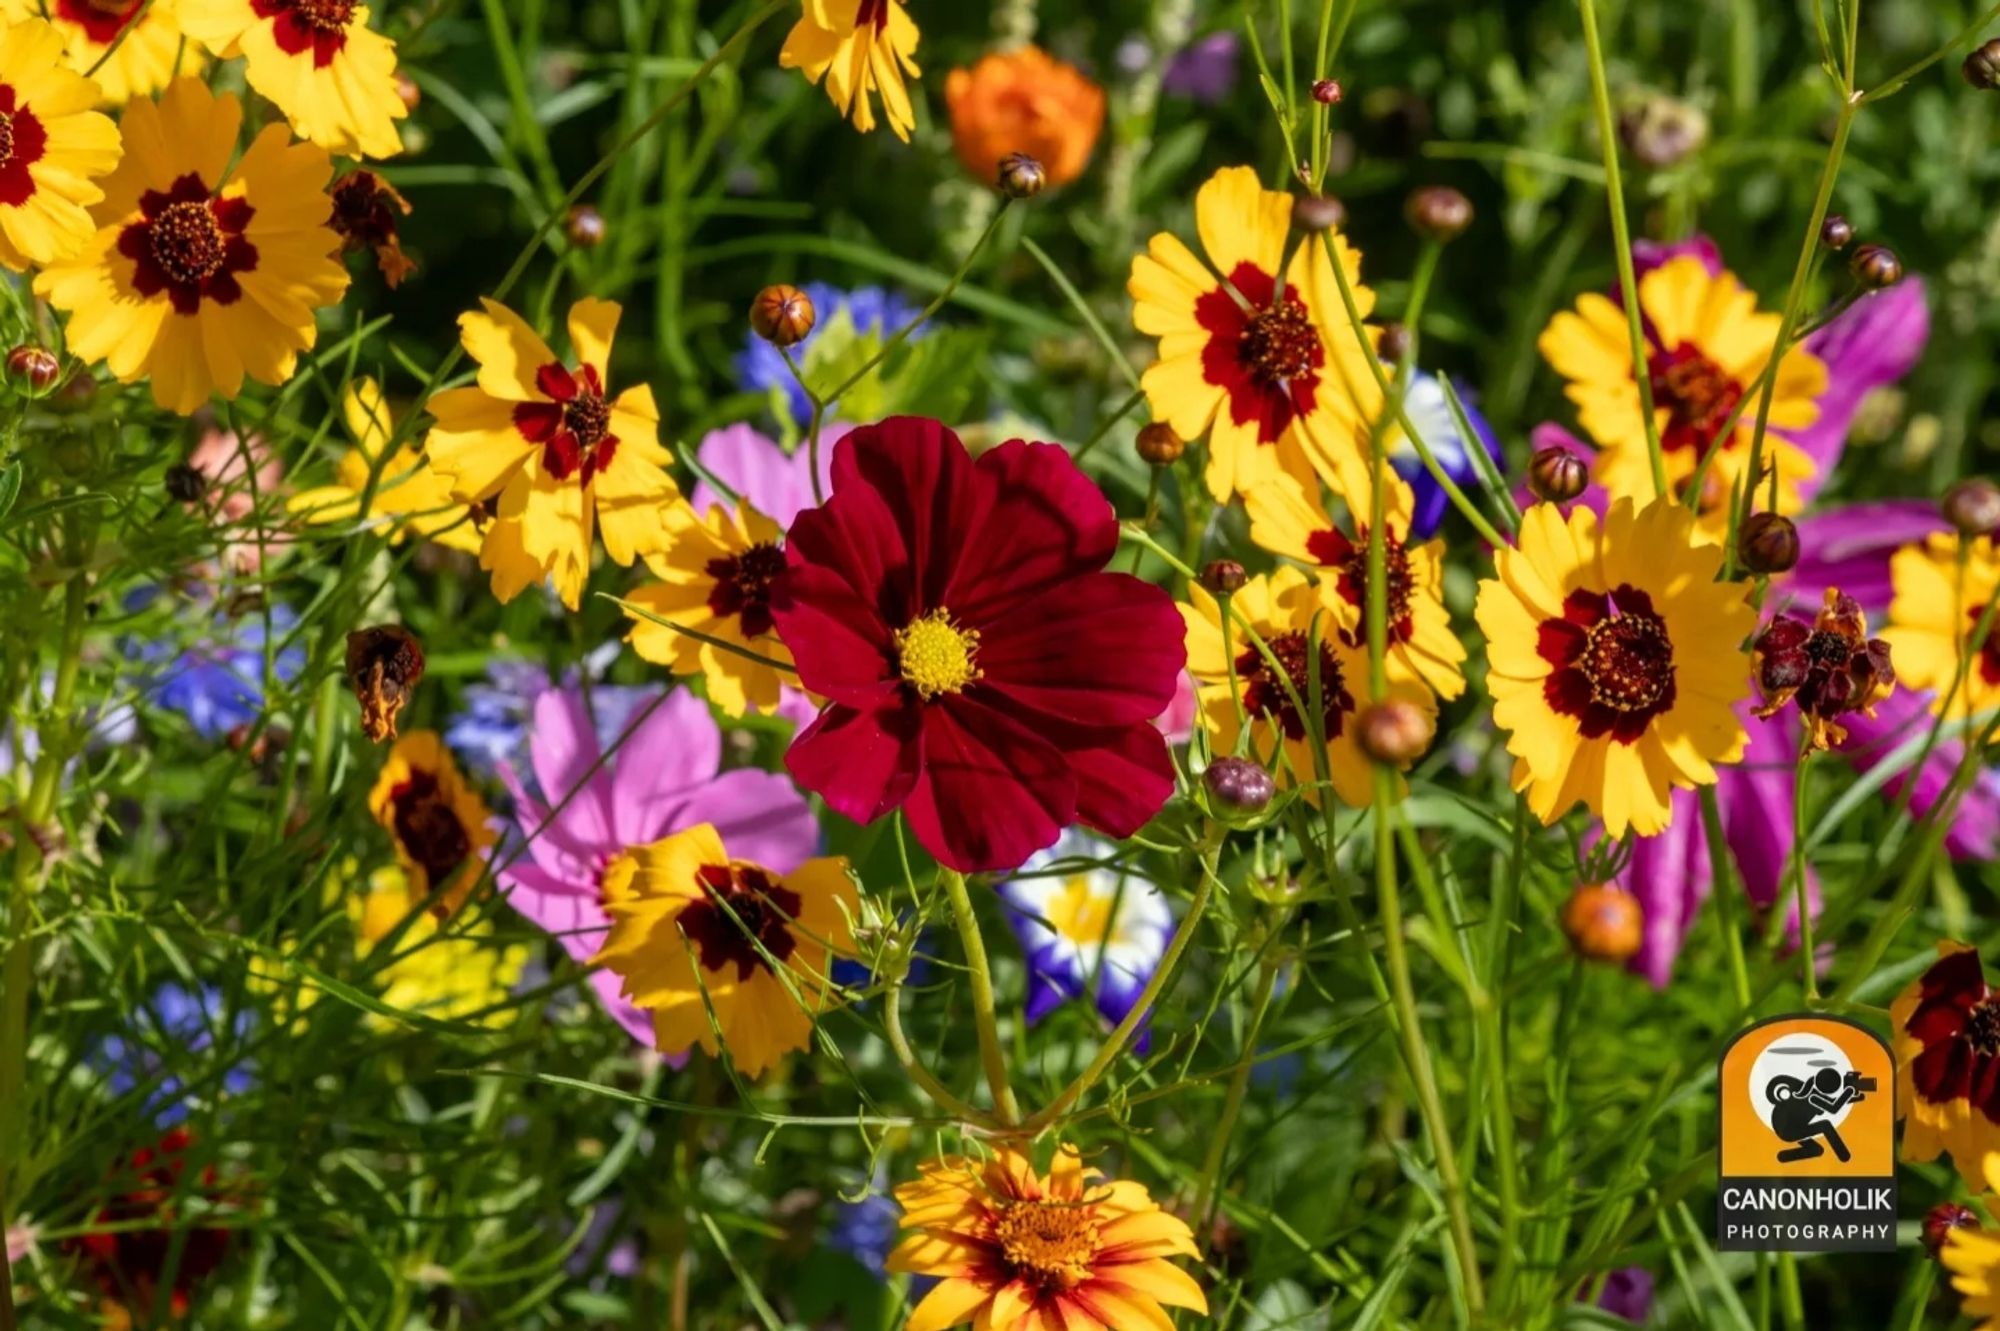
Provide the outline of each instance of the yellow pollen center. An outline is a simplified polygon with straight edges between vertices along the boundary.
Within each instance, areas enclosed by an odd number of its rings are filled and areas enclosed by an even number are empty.
[[[901,677],[925,700],[960,692],[966,685],[980,678],[981,673],[975,664],[979,633],[953,625],[949,611],[941,608],[916,619],[893,635],[899,656]]]
[[[1065,880],[1062,893],[1054,898],[1046,908],[1047,919],[1058,934],[1079,945],[1094,945],[1106,942],[1111,932],[1113,899],[1094,891],[1091,875],[1086,874],[1069,877]]]
[[[1067,1291],[1089,1281],[1101,1243],[1096,1209],[1093,1205],[1024,1200],[1004,1203],[995,1218],[993,1236],[1013,1274],[1047,1290]]]

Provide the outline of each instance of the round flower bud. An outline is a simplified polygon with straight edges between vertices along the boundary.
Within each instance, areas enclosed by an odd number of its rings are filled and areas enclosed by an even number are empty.
[[[1230,595],[1241,589],[1247,583],[1248,575],[1242,564],[1230,560],[1214,560],[1201,569],[1199,580],[1204,589],[1216,596]]]
[[[1643,935],[1643,910],[1636,898],[1615,884],[1585,884],[1578,886],[1562,907],[1561,925],[1576,953],[1585,959],[1614,963],[1626,962],[1639,951]]]
[[[1968,84],[1977,89],[1990,91],[2000,87],[2000,39],[1994,39],[1983,44],[1967,56],[1961,67],[1962,73]]]
[[[1829,214],[1823,221],[1820,233],[1820,242],[1828,249],[1834,251],[1844,250],[1853,241],[1855,233],[1852,224],[1843,216],[1836,214]]]
[[[997,169],[997,184],[1002,193],[1013,199],[1029,199],[1040,193],[1048,182],[1044,167],[1037,159],[1024,153],[1014,152],[1001,158]]]
[[[61,370],[60,363],[55,355],[43,347],[32,345],[14,347],[9,353],[6,364],[10,377],[36,392],[45,391],[57,381]]]
[[[1292,214],[1295,225],[1308,232],[1324,232],[1338,229],[1346,223],[1346,210],[1340,199],[1330,195],[1310,195],[1295,200]]]
[[[2000,486],[1981,476],[1959,481],[1947,490],[1940,505],[1942,516],[1962,535],[1969,538],[1991,534],[2000,528]]]
[[[776,284],[761,289],[750,308],[750,321],[753,331],[760,337],[780,347],[790,347],[800,342],[812,332],[816,322],[816,312],[810,297],[796,286]]]
[[[1421,757],[1428,749],[1435,735],[1435,720],[1416,705],[1397,699],[1389,699],[1366,708],[1359,719],[1358,742],[1364,753],[1375,761],[1389,766],[1404,767]]]
[[[1619,137],[1635,160],[1652,169],[1662,169],[1675,165],[1700,148],[1707,140],[1709,129],[1707,117],[1699,108],[1679,99],[1662,94],[1650,94],[1624,114],[1618,120]]]
[[[171,498],[183,504],[197,503],[204,495],[207,485],[206,477],[199,469],[185,464],[174,464],[166,469],[164,476],[164,487]]]
[[[1472,204],[1459,190],[1445,186],[1430,186],[1419,189],[1411,194],[1406,204],[1406,215],[1410,224],[1419,235],[1432,241],[1447,242],[1462,234],[1470,225],[1474,216]]]
[[[1779,514],[1762,511],[1745,518],[1738,531],[1737,549],[1739,561],[1753,574],[1772,575],[1787,572],[1795,566],[1800,556],[1799,536],[1794,522]]]
[[[1379,359],[1391,365],[1399,364],[1410,351],[1410,337],[1407,327],[1400,322],[1392,320],[1383,324],[1376,334],[1376,349]]]
[[[1203,778],[1213,806],[1220,815],[1254,816],[1267,808],[1276,793],[1275,779],[1263,766],[1247,759],[1221,756],[1210,763]]]
[[[565,234],[572,245],[581,249],[594,249],[603,242],[607,233],[607,224],[601,213],[594,207],[588,204],[579,203],[571,208],[565,220]]]
[[[1149,464],[1158,467],[1170,466],[1185,453],[1185,442],[1168,422],[1157,421],[1147,425],[1138,432],[1135,443],[1135,449],[1139,457]]]
[[[1952,1202],[1943,1202],[1933,1207],[1924,1218],[1921,1231],[1923,1245],[1933,1259],[1939,1259],[1950,1233],[1959,1229],[1978,1229],[1980,1224],[1978,1213],[1963,1204]]]
[[[1314,101],[1322,105],[1337,105],[1343,100],[1343,90],[1340,83],[1333,79],[1319,79],[1311,85],[1311,95]]]
[[[1904,275],[1903,264],[1893,250],[1883,245],[1871,244],[1861,246],[1854,251],[1850,260],[1850,269],[1857,281],[1866,288],[1878,290],[1895,285]]]
[[[1531,458],[1527,472],[1529,490],[1538,498],[1546,502],[1567,502],[1580,496],[1589,485],[1589,469],[1582,459],[1566,448],[1558,446],[1538,450]]]
[[[399,70],[396,76],[396,91],[406,110],[413,112],[417,110],[422,100],[422,95],[418,84],[406,73]]]

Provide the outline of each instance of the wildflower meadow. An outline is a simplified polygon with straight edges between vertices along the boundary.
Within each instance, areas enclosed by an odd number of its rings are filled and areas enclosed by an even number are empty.
[[[2000,5],[1970,0],[989,0],[0,0],[0,1328],[243,1331],[1271,1331],[2000,1328],[2000,413]]]

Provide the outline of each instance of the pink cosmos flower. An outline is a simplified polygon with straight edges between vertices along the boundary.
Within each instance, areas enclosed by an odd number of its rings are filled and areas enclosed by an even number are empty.
[[[260,505],[265,513],[282,512],[282,505],[272,501],[285,476],[285,468],[260,436],[251,436],[245,445],[234,433],[213,429],[207,431],[189,454],[186,465],[201,476],[205,486],[201,500],[187,506],[192,512],[207,514],[222,540],[222,561],[226,571],[245,577],[259,572],[266,552],[288,541],[279,528],[256,517]]]

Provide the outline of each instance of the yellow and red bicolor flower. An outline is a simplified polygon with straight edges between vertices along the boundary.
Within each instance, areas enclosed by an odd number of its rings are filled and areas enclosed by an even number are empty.
[[[62,38],[66,66],[96,83],[106,104],[121,105],[133,97],[152,96],[168,85],[178,72],[200,74],[206,63],[193,53],[183,59],[177,0],[71,0],[0,0],[0,19],[11,22],[44,17]]]
[[[802,0],[803,14],[788,35],[780,55],[781,68],[799,68],[813,84],[823,81],[831,102],[863,133],[876,127],[872,96],[879,94],[890,129],[907,143],[916,122],[905,78],[921,75],[913,56],[921,35],[903,0]]]
[[[2000,996],[1988,983],[1978,951],[1964,944],[1946,941],[1938,943],[1939,960],[1903,990],[1891,1006],[1892,1047],[1898,1064],[1897,1113],[1904,1121],[1902,1152],[1905,1159],[1922,1164],[1947,1154],[1967,1185],[1977,1190],[1990,1170],[2000,1167]]]
[[[371,158],[395,156],[402,148],[395,122],[409,114],[397,85],[394,41],[368,27],[369,9],[353,0],[181,0],[181,29],[221,58],[244,57],[248,84],[276,104],[300,136],[338,155]]]
[[[99,181],[117,166],[122,152],[117,126],[91,108],[99,101],[98,87],[62,63],[63,39],[48,23],[33,19],[0,29],[0,265],[16,271],[70,257],[85,247],[96,228],[88,209],[105,197]]]
[[[442,917],[454,913],[475,888],[486,870],[486,856],[496,841],[491,814],[478,793],[465,780],[448,749],[436,731],[413,731],[403,736],[390,751],[367,800],[372,815],[393,837],[399,862],[407,875],[411,902],[430,901],[433,912]]]

